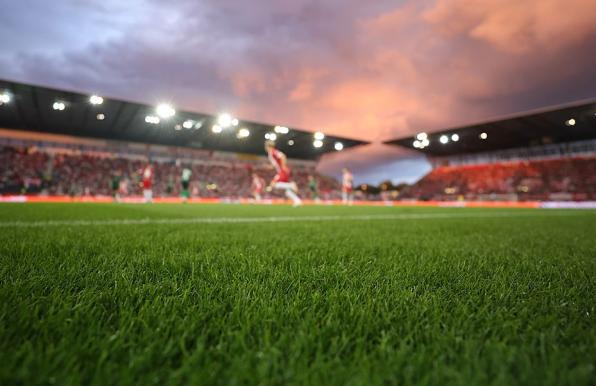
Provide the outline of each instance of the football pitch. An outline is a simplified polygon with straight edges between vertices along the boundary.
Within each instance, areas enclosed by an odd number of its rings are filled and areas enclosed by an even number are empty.
[[[0,385],[110,385],[219,384],[230,385],[378,385],[401,384],[444,385],[589,385],[596,380],[596,211],[576,210],[365,207],[209,205],[156,204],[146,205],[88,204],[1,204],[0,209]]]

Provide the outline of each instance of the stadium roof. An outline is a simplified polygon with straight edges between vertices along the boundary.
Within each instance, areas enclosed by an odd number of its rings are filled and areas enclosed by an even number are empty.
[[[96,97],[91,100],[92,95],[60,90],[8,81],[0,80],[0,127],[10,129],[135,142],[252,154],[264,154],[263,144],[267,133],[276,133],[278,146],[291,158],[306,159],[316,159],[322,154],[365,144],[368,142],[333,136],[326,136],[316,149],[314,133],[296,129],[234,119],[230,116],[224,117],[221,132],[216,134],[212,129],[221,117],[200,113],[176,110],[174,115],[165,119],[169,112],[167,108],[157,112],[157,106],[152,106],[104,97]]]
[[[427,143],[423,143],[426,133],[421,133],[414,136],[391,140],[384,143],[400,146],[419,151],[429,156],[447,156],[496,151],[510,149],[596,139],[596,100],[591,100],[550,108],[528,112],[488,122],[447,129],[427,134]],[[457,141],[452,140],[454,135]]]

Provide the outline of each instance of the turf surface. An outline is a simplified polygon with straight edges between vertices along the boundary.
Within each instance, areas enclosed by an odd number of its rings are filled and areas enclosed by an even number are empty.
[[[594,326],[596,283],[596,211],[585,211],[352,207],[304,207],[200,205],[0,204],[0,385],[55,384],[59,385],[268,384],[365,385],[408,384],[589,385],[596,379],[596,331]],[[304,215],[301,221],[287,220]],[[192,221],[207,217],[210,222]]]

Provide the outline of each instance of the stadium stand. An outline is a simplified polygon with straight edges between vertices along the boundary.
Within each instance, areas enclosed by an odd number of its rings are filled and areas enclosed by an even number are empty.
[[[414,198],[424,200],[433,200],[446,201],[458,199],[472,200],[537,200],[541,201],[550,200],[562,201],[569,200],[579,201],[596,200],[596,157],[571,157],[558,159],[521,161],[474,165],[446,166],[437,167],[415,184],[403,193],[402,198]]]

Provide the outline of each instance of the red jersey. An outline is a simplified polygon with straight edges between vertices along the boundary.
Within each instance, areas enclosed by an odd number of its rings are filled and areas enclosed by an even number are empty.
[[[271,163],[275,168],[277,173],[273,180],[275,182],[290,182],[290,177],[291,173],[290,169],[286,166],[285,168],[283,167],[282,160],[285,156],[282,152],[276,149],[272,149],[269,153],[268,156]]]
[[[351,192],[353,188],[353,177],[352,173],[348,172],[344,172],[343,175],[342,189],[347,192]]]
[[[145,189],[151,189],[152,185],[153,173],[152,167],[148,166],[143,170],[142,178],[142,182],[144,190]]]
[[[258,193],[262,192],[262,191],[264,187],[264,181],[261,177],[257,176],[254,176],[252,182],[253,190]]]

